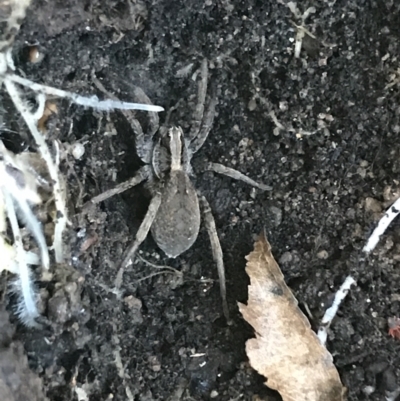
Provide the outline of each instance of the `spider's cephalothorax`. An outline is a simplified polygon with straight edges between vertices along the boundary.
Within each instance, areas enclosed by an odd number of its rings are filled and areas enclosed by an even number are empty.
[[[201,66],[201,78],[198,89],[198,103],[194,113],[194,119],[190,130],[185,136],[181,128],[173,127],[168,129],[164,127],[159,128],[159,119],[157,113],[149,112],[149,122],[148,133],[144,133],[137,119],[129,115],[128,117],[136,136],[136,150],[138,155],[145,164],[131,179],[106,192],[92,199],[92,203],[97,203],[138,184],[143,181],[147,181],[146,185],[150,190],[152,197],[148,210],[132,244],[126,253],[116,280],[116,288],[121,286],[123,269],[129,262],[140,245],[144,240],[150,230],[158,246],[169,256],[175,258],[190,248],[196,240],[200,227],[200,209],[202,209],[204,222],[210,238],[213,257],[217,265],[224,313],[228,319],[228,309],[226,299],[225,273],[221,248],[216,230],[216,225],[206,198],[197,192],[189,177],[191,170],[191,158],[203,145],[212,127],[217,102],[215,98],[211,98],[206,109],[204,106],[206,102],[208,75],[208,62],[204,60]],[[216,172],[247,183],[262,190],[270,190],[268,186],[258,183],[237,171],[217,163],[208,163],[207,168]],[[137,88],[135,92],[136,97],[143,103],[151,104],[150,100],[141,89]]]

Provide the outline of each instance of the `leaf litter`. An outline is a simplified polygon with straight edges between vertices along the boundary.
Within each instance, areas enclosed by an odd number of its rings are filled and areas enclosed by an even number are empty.
[[[250,278],[249,295],[247,305],[239,304],[240,311],[246,321],[254,328],[256,337],[248,340],[246,344],[246,352],[252,367],[260,374],[267,378],[266,385],[272,389],[277,390],[285,401],[345,401],[345,391],[333,361],[333,357],[321,343],[312,329],[308,320],[298,307],[298,302],[285,282],[284,277],[272,254],[270,245],[265,236],[261,235],[254,245],[254,249],[247,257],[246,271]]]

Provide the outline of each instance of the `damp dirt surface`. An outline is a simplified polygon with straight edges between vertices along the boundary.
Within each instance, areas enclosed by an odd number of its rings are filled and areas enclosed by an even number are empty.
[[[163,124],[170,109],[170,124],[181,126],[185,133],[190,127],[197,98],[196,78],[202,59],[210,60],[209,88],[218,99],[217,113],[210,136],[193,160],[195,186],[210,202],[224,254],[231,325],[227,325],[222,313],[217,272],[204,227],[192,248],[176,259],[168,259],[148,235],[134,261],[125,271],[120,296],[113,291],[118,264],[141,224],[151,199],[142,184],[83,212],[82,206],[92,197],[132,176],[141,164],[135,152],[135,134],[122,112],[103,113],[58,101],[58,114],[48,120],[48,137],[61,141],[61,169],[67,180],[70,225],[65,239],[68,247],[66,265],[55,268],[51,282],[39,282],[42,314],[49,323],[39,330],[25,330],[10,316],[16,327],[15,341],[22,342],[32,370],[41,378],[49,401],[91,400],[256,400],[281,400],[278,394],[265,388],[263,379],[248,366],[244,342],[254,334],[238,313],[237,302],[246,302],[249,281],[245,271],[245,256],[251,251],[255,237],[264,230],[288,283],[315,329],[343,279],[351,273],[359,283],[349,294],[332,325],[327,346],[333,356],[350,400],[380,400],[400,385],[400,342],[388,335],[387,318],[400,315],[400,232],[398,220],[393,223],[370,258],[362,260],[360,251],[384,209],[400,195],[400,54],[399,3],[395,1],[306,1],[295,14],[283,1],[174,0],[142,1],[76,0],[51,2],[34,0],[13,48],[17,68],[34,81],[85,94],[103,95],[94,84],[94,77],[120,99],[133,101],[134,86],[140,86],[154,103],[166,108],[159,118]],[[36,149],[20,118],[8,104],[6,121],[10,130],[21,134],[1,133],[6,146],[14,150]],[[220,162],[274,188],[266,193],[235,180],[200,169],[208,162]],[[27,60],[27,46],[36,44],[44,59],[34,64]],[[299,59],[294,57],[296,31],[306,27]],[[76,144],[83,144],[86,152],[78,161],[70,155]],[[312,5],[315,9],[302,24],[301,15]],[[136,112],[138,118],[146,129],[147,113]],[[12,310],[12,297],[7,300]]]

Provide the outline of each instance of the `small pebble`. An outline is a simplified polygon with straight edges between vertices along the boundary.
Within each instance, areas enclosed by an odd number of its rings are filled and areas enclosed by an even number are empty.
[[[34,64],[38,63],[43,60],[44,55],[42,54],[44,53],[40,52],[38,46],[31,46],[29,50],[29,55],[28,57],[30,62]]]
[[[271,206],[269,209],[272,215],[274,222],[275,227],[279,226],[281,224],[282,220],[282,210],[279,208],[275,206]]]
[[[159,372],[161,369],[161,364],[158,359],[157,356],[150,356],[148,359],[149,364],[151,365],[151,369],[155,372]]]
[[[255,100],[256,99],[251,99],[248,104],[248,107],[249,111],[254,111],[256,109],[257,105],[257,104]]]
[[[382,211],[382,207],[380,202],[373,198],[369,197],[367,197],[365,201],[365,209],[367,212],[378,213]]]
[[[317,257],[320,259],[324,260],[328,258],[329,255],[327,251],[325,250],[321,250],[321,251],[317,253]]]
[[[77,160],[81,159],[85,152],[85,148],[83,144],[77,142],[73,145],[72,146],[72,150],[71,152],[74,158]]]
[[[375,392],[375,387],[370,385],[369,386],[365,386],[363,389],[364,394],[366,395],[370,395]]]
[[[279,263],[282,264],[289,263],[293,260],[293,256],[292,256],[291,252],[287,251],[288,252],[284,252],[279,260]]]

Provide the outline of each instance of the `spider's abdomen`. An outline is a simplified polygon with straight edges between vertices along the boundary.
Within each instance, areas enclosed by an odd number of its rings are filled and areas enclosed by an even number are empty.
[[[163,190],[162,197],[162,201],[151,229],[153,237],[159,247],[170,257],[175,258],[190,248],[197,239],[200,226],[200,213],[198,197],[194,188],[187,174],[180,170],[171,172]]]

